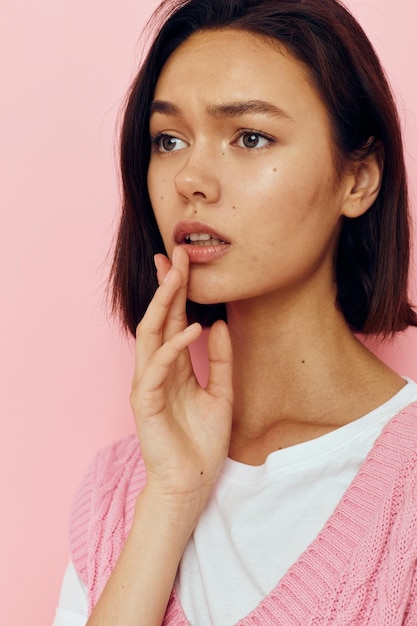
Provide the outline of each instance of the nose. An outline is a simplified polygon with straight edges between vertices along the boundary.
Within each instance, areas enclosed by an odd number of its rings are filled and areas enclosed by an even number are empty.
[[[212,204],[216,203],[220,198],[220,181],[214,155],[208,155],[205,150],[196,150],[189,154],[187,160],[175,176],[175,186],[178,193],[190,201],[201,201],[205,203]]]

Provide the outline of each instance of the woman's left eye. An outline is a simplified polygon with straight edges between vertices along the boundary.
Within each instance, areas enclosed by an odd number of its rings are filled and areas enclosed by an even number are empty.
[[[241,132],[236,142],[239,147],[243,147],[249,149],[253,149],[266,147],[268,145],[273,141],[271,137],[256,131],[247,130]]]

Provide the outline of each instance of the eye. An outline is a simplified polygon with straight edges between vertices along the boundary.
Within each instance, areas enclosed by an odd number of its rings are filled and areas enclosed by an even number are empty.
[[[245,130],[240,133],[236,143],[239,147],[243,147],[249,149],[253,149],[266,147],[273,141],[272,137],[266,135],[257,131],[249,130]]]
[[[158,151],[163,153],[166,152],[171,152],[183,149],[187,146],[186,142],[174,136],[166,134],[160,134],[156,136],[151,138],[152,145],[155,146]]]

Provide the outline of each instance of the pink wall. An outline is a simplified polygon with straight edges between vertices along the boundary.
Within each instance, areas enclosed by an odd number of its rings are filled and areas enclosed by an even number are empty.
[[[135,66],[138,34],[152,4],[142,0],[38,0],[34,2],[15,0],[0,6],[1,86],[1,210],[0,245],[2,285],[1,329],[1,470],[2,513],[0,524],[0,623],[12,626],[51,624],[67,554],[67,517],[71,498],[90,458],[99,446],[132,429],[128,400],[133,352],[108,319],[102,291],[108,267],[106,255],[111,239],[118,200],[113,142],[117,112]],[[409,169],[413,188],[417,182],[417,87],[411,60],[417,58],[414,0],[351,0],[350,5],[376,43],[398,95],[405,129]],[[381,351],[394,368],[417,379],[417,332],[408,332],[392,346]]]

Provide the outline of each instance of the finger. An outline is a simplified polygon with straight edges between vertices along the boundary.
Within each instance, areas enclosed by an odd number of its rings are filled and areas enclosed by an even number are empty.
[[[179,271],[181,275],[181,284],[173,299],[169,314],[166,319],[163,336],[163,341],[167,340],[187,327],[186,305],[188,288],[189,270],[189,257],[187,252],[182,247],[178,246],[174,248],[172,259],[172,267]]]
[[[168,257],[163,254],[157,254],[154,256],[154,260],[157,272],[157,276],[158,284],[161,285],[172,266],[172,265]]]
[[[232,405],[233,399],[232,370],[232,347],[228,328],[225,322],[219,320],[213,324],[210,330],[208,338],[208,348],[209,368],[208,383],[206,389],[209,394],[215,397],[221,397]]]
[[[138,325],[136,331],[136,364],[134,377],[135,379],[141,376],[148,361],[161,346],[163,342],[163,329],[175,295],[181,285],[181,273],[173,267],[165,277],[163,283],[156,291],[141,321]]]
[[[150,360],[138,387],[138,393],[142,407],[145,407],[152,400],[151,396],[155,391],[159,391],[163,385],[172,367],[182,351],[198,338],[202,331],[202,326],[198,323],[194,323],[173,337],[165,343],[156,351],[151,360]]]

